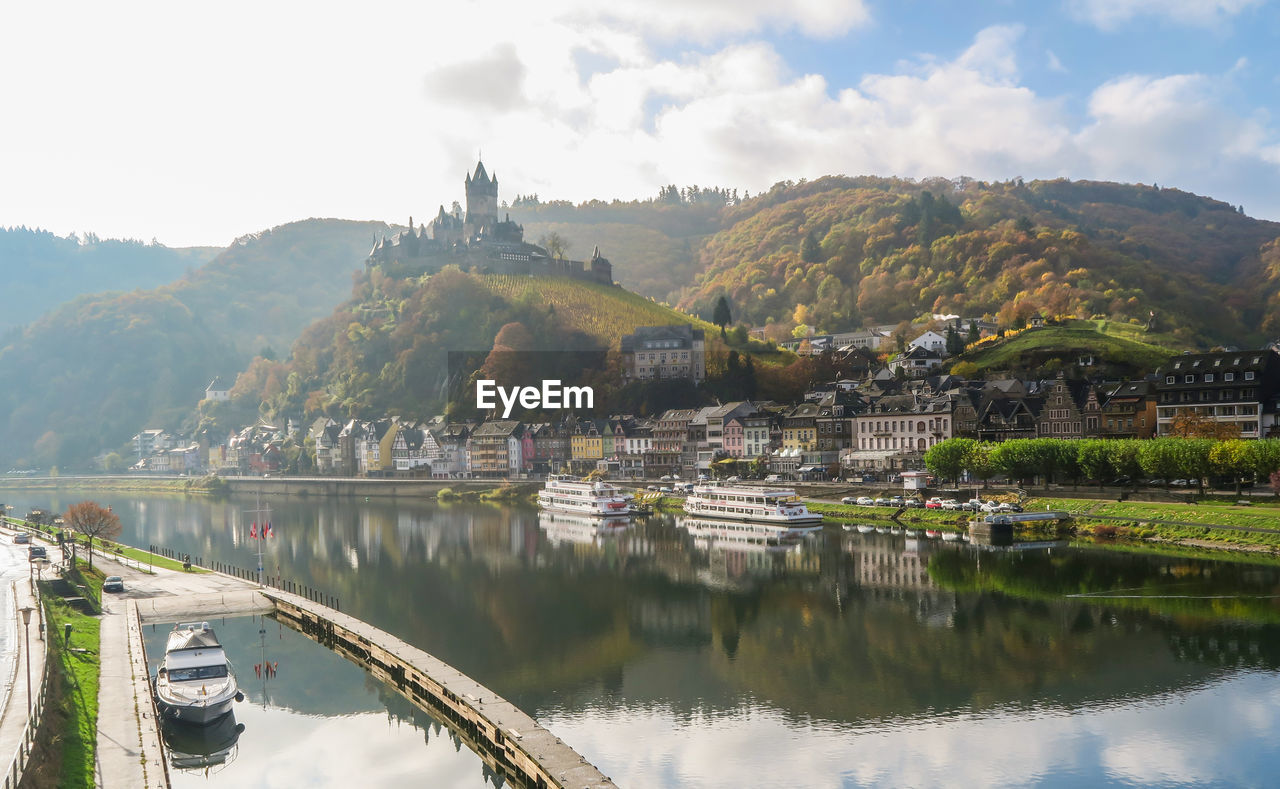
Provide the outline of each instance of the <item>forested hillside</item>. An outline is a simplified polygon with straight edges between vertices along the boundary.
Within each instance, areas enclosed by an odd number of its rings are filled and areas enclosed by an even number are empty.
[[[328,314],[351,293],[352,275],[361,270],[374,236],[394,232],[386,223],[310,218],[239,238],[209,263],[164,289],[199,315],[209,329],[247,358],[267,346],[283,358],[305,325]]]
[[[721,229],[707,240],[699,253],[705,269],[680,306],[706,314],[719,295],[727,294],[739,318],[756,325],[772,323],[784,334],[801,323],[824,332],[945,312],[993,316],[1005,325],[1019,326],[1032,314],[1147,322],[1155,312],[1155,325],[1190,344],[1258,342],[1280,315],[1269,285],[1277,274],[1274,240],[1280,237],[1280,224],[1250,219],[1225,203],[1157,187],[1066,181],[986,184],[968,180],[915,182],[894,179],[827,177],[813,182],[777,185],[768,193],[725,209]]]
[[[359,278],[351,300],[303,332],[289,362],[257,358],[238,381],[232,397],[266,402],[273,413],[365,417],[391,413],[420,418],[433,415],[445,406],[450,352],[467,357],[468,371],[483,364],[500,336],[521,339],[505,351],[528,352],[615,349],[619,338],[639,325],[660,325],[692,322],[712,333],[716,328],[619,288],[568,279],[470,274],[450,266],[434,276],[405,279],[390,277],[377,268]],[[595,370],[602,385],[611,375],[607,369]],[[537,377],[556,377],[552,370],[542,370]]]
[[[56,464],[82,467],[99,452],[123,449],[132,435],[149,426],[175,430],[190,424],[195,406],[214,375],[234,376],[267,347],[283,358],[303,328],[351,295],[352,275],[360,270],[374,233],[391,232],[384,223],[311,219],[243,237],[203,267],[161,288],[78,297],[7,338],[0,348],[0,378],[12,383],[0,396],[0,450],[7,461],[42,466]]]
[[[0,271],[4,279],[4,308],[0,310],[0,333],[12,327],[26,324],[77,296],[102,291],[157,287],[176,280],[187,271],[197,268],[215,256],[220,249],[211,247],[173,248],[131,240],[101,239],[94,235],[61,237],[47,231],[21,228],[0,228]]]
[[[27,327],[20,336],[0,350],[0,378],[9,383],[0,389],[0,443],[10,461],[20,459],[31,465],[81,467],[101,450],[118,450],[133,435],[148,425],[176,427],[190,415],[215,370],[235,369],[236,359],[222,340],[171,294],[138,291],[124,295],[82,296]]]

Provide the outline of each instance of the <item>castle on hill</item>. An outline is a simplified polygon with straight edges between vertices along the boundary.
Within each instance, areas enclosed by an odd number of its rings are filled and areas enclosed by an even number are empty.
[[[576,261],[552,257],[545,248],[523,241],[524,227],[511,220],[508,213],[501,221],[498,217],[498,179],[489,176],[482,162],[478,162],[474,172],[465,178],[466,214],[455,202],[453,212],[447,212],[442,204],[436,217],[429,223],[415,228],[411,217],[408,229],[387,238],[376,239],[366,261],[366,266],[382,265],[400,272],[417,274],[438,272],[445,265],[457,265],[464,270],[499,274],[563,276],[608,284],[613,284],[611,263],[595,248],[590,261]]]

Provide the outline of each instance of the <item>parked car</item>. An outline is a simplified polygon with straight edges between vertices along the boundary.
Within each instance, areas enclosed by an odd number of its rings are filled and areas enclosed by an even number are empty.
[[[670,475],[663,475],[660,479],[660,481],[665,482],[669,482],[673,480],[674,478]]]
[[[109,576],[105,578],[102,588],[103,592],[123,592],[124,590],[123,578],[119,576]]]
[[[30,545],[28,549],[29,553],[29,560],[34,559],[40,559],[47,558],[46,547],[39,545]]]
[[[937,497],[933,497],[925,502],[924,507],[928,509],[938,509],[942,508],[942,500]]]
[[[883,507],[893,506],[893,500],[887,497],[877,497],[874,501],[874,506],[885,506]]]
[[[925,502],[918,498],[909,498],[905,500],[904,505],[909,508],[922,508],[926,506]]]
[[[727,478],[726,482],[735,483],[740,482],[740,477],[736,475]]]
[[[1020,513],[1024,511],[1024,509],[1020,504],[1009,502],[1000,504],[1000,511],[1007,513]]]
[[[668,486],[660,486],[660,492],[665,493],[672,493],[673,489]]]
[[[648,492],[649,491],[659,491],[660,487],[656,485],[651,485],[647,487]]]
[[[781,477],[777,474],[771,474],[766,476],[764,481],[771,483],[781,482]]]
[[[941,502],[941,508],[945,510],[955,511],[959,511],[963,509],[963,505],[955,499],[946,499]]]
[[[859,504],[858,497],[851,496],[847,496],[840,499],[842,504],[850,505]]]
[[[987,513],[1003,512],[1002,505],[1001,503],[994,501],[988,501],[981,504],[980,509],[982,512]]]
[[[1181,487],[1186,487],[1191,484],[1189,480],[1185,479],[1175,479],[1170,482],[1170,486]]]
[[[856,498],[856,503],[861,506],[874,506],[874,500],[872,497],[864,496],[860,496]]]
[[[1131,477],[1124,475],[1112,479],[1109,484],[1116,486],[1130,485],[1132,481]]]
[[[893,506],[904,506],[906,501],[904,497],[900,495],[896,495],[889,498]]]
[[[26,533],[19,533],[14,535],[13,542],[16,544],[28,544],[30,541],[30,535]]]

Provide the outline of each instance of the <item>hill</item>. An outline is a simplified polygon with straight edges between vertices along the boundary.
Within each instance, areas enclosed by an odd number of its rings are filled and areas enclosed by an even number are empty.
[[[212,376],[210,370],[226,369],[236,363],[232,352],[191,310],[169,294],[138,291],[129,294],[81,297],[30,325],[0,350],[0,375],[9,384],[0,389],[0,442],[8,459],[34,466],[82,467],[100,451],[122,449],[132,435],[147,426],[176,427],[188,416]]]
[[[174,248],[132,240],[101,239],[94,235],[61,237],[47,231],[21,228],[0,228],[0,267],[5,283],[5,307],[0,312],[0,332],[32,322],[47,312],[78,296],[108,290],[127,290],[158,287],[176,280],[189,270],[199,267],[214,257],[220,250],[208,247]]]
[[[375,267],[357,279],[352,299],[304,331],[287,362],[257,358],[240,377],[232,393],[234,401],[265,402],[272,413],[310,418],[321,413],[335,418],[370,417],[392,414],[418,418],[432,417],[446,407],[451,386],[459,385],[449,372],[464,378],[483,365],[493,365],[493,350],[514,351],[549,367],[526,370],[537,378],[582,375],[592,384],[612,392],[620,379],[616,354],[619,338],[638,326],[691,323],[707,332],[709,373],[723,368],[731,349],[720,340],[718,328],[619,287],[568,279],[467,273],[451,266],[432,276],[397,278]],[[795,357],[757,343],[740,343],[736,351],[765,365],[791,362]],[[597,352],[602,349],[609,352],[603,364]]]
[[[147,427],[178,429],[190,421],[192,410],[211,378],[241,370],[261,348],[288,349],[305,326],[328,313],[350,293],[352,273],[360,270],[373,233],[390,229],[383,223],[311,219],[243,237],[204,266],[159,289],[81,296],[6,338],[0,349],[0,379],[25,385],[7,387],[0,399],[0,451],[5,459],[37,466],[83,467],[101,451],[118,450],[127,455],[130,436]]]
[[[233,347],[246,359],[266,346],[283,356],[305,326],[326,315],[350,294],[352,275],[360,270],[375,235],[392,233],[393,228],[385,223],[329,219],[307,219],[241,237],[207,264],[163,289],[200,316],[209,329]]]
[[[1113,378],[1141,378],[1181,351],[1174,340],[1166,336],[1149,335],[1139,327],[1105,321],[1073,321],[1066,325],[1024,329],[1004,339],[989,338],[953,360],[952,369],[960,368],[969,376],[983,378],[995,373],[1029,376],[1052,376],[1059,370],[1070,370],[1085,365],[1081,372]]]
[[[615,279],[626,288],[645,296],[674,303],[694,280],[701,267],[698,252],[707,236],[719,229],[725,206],[736,201],[737,197],[724,190],[687,187],[681,190],[671,186],[663,188],[659,200],[605,202],[596,200],[573,205],[563,201],[539,202],[536,197],[519,197],[510,208],[511,218],[524,224],[526,240],[536,241],[554,233],[569,243],[569,257],[586,258],[597,245],[613,264]]]
[[[811,182],[783,183],[764,194],[725,209],[720,228],[699,250],[704,270],[679,306],[705,315],[719,295],[727,295],[738,317],[757,326],[772,323],[778,336],[803,323],[822,331],[846,329],[867,323],[890,323],[938,312],[993,316],[1006,327],[1022,326],[1032,314],[1146,322],[1153,311],[1159,328],[1176,336],[1181,344],[1255,343],[1280,320],[1280,305],[1268,299],[1280,269],[1265,253],[1280,235],[1280,224],[1251,219],[1224,203],[1174,190],[1146,186],[1067,181],[982,183],[966,179],[916,182],[897,179],[828,177]]]

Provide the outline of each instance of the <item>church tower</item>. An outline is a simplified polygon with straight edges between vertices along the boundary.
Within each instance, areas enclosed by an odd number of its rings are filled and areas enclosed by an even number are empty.
[[[498,183],[496,174],[491,178],[487,173],[482,162],[478,162],[474,174],[468,175],[465,182],[466,201],[467,205],[464,230],[467,240],[478,237],[490,237],[497,221],[497,205]]]

